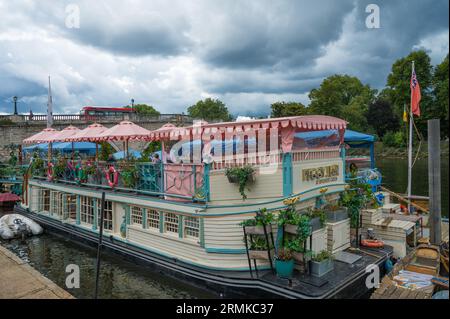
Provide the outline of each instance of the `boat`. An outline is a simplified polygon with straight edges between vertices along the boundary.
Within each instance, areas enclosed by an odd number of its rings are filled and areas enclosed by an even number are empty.
[[[391,272],[384,277],[381,282],[379,288],[376,289],[371,296],[371,299],[431,299],[436,290],[436,286],[433,282],[433,279],[439,277],[440,271],[440,246],[425,244],[419,244],[416,249],[411,252],[397,263],[395,265]]]
[[[296,273],[295,284],[273,278],[272,258],[252,258],[244,238],[243,222],[254,218],[262,209],[276,216],[289,206],[285,202],[296,197],[295,210],[301,212],[314,207],[320,202],[336,203],[347,184],[345,180],[345,151],[343,137],[346,127],[346,121],[333,117],[312,115],[209,124],[203,121],[187,127],[178,127],[168,124],[154,131],[148,131],[126,120],[101,132],[89,135],[90,127],[65,137],[64,141],[123,142],[126,149],[129,141],[161,142],[161,158],[155,158],[152,162],[125,158],[120,161],[101,161],[96,158],[76,157],[49,157],[33,163],[29,174],[25,174],[23,199],[16,211],[40,223],[50,232],[56,232],[75,241],[97,245],[101,228],[103,232],[103,248],[152,267],[160,272],[197,285],[206,286],[226,296],[265,296],[289,298],[326,298],[362,295],[368,290],[365,285],[366,265],[375,264],[382,268],[393,251],[388,246],[357,257],[358,265],[336,260],[334,269],[319,280],[307,273]],[[314,231],[308,241],[311,251],[316,254],[328,249],[335,254],[350,247],[350,233],[349,218],[330,223],[330,241],[325,225]],[[46,143],[61,142],[58,131],[48,130],[26,139],[25,143]],[[305,137],[300,134],[328,130],[336,132],[325,138]],[[277,244],[279,237],[278,227],[271,227],[270,234]]]
[[[37,223],[31,219],[19,214],[8,214],[0,217],[0,237],[3,239],[23,238],[29,236],[42,234],[43,228]]]

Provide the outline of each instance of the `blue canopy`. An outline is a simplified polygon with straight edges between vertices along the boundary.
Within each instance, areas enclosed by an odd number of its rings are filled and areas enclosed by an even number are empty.
[[[73,142],[73,150],[82,153],[90,155],[94,155],[96,150],[96,144],[88,142]],[[72,142],[58,142],[56,143],[52,143],[52,150],[57,151],[64,153],[68,153],[72,152]],[[28,152],[32,152],[36,150],[38,151],[47,152],[48,150],[48,143],[43,143],[34,145],[23,148],[23,152],[27,153]],[[98,148],[101,149],[101,145],[99,145]]]
[[[344,142],[350,145],[350,146],[358,144],[369,144],[375,142],[375,137],[372,135],[362,133],[351,130],[346,130],[344,134]],[[306,140],[310,140],[324,138],[328,138],[339,133],[335,130],[324,130],[322,131],[312,131],[296,133],[294,138],[300,138]]]
[[[128,152],[129,156],[132,157],[137,158],[141,158],[141,152],[138,151],[133,149],[129,149]],[[125,151],[120,151],[113,154],[114,159],[117,160],[123,159],[127,156],[126,155]]]

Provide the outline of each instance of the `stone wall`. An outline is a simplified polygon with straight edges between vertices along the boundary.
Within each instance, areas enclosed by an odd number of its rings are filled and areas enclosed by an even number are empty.
[[[25,120],[24,117],[20,117],[9,116],[7,120],[0,121],[0,162],[3,162],[9,158],[9,151],[4,147],[11,144],[21,145],[23,140],[43,130],[46,126],[46,121],[33,121]],[[154,118],[142,118],[133,122],[149,130],[154,130],[159,128],[168,122],[171,122],[178,126],[192,125],[192,121],[184,119],[182,123],[177,121],[178,117],[171,121],[167,118],[156,119]],[[93,123],[91,121],[75,120],[68,121],[55,121],[52,127],[58,130],[60,130],[70,125],[72,125],[82,129]],[[97,122],[107,127],[111,127],[117,124],[119,121],[115,119],[106,119],[97,121]],[[120,150],[123,145],[117,145]],[[132,143],[130,143],[130,147],[134,147]]]

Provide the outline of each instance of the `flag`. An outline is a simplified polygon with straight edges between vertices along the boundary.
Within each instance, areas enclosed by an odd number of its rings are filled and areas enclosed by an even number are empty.
[[[406,122],[408,122],[408,117],[406,109],[406,106],[404,105],[403,117],[403,121]]]
[[[421,98],[420,86],[418,81],[416,75],[414,68],[413,69],[411,79],[410,87],[411,89],[411,113],[417,116],[420,116],[420,109],[419,105]]]
[[[52,104],[52,97],[50,79],[50,75],[48,78],[48,94],[47,113],[47,127],[49,128],[51,127],[53,123]]]

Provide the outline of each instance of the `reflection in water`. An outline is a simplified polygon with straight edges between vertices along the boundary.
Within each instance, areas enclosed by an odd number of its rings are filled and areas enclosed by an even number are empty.
[[[8,242],[0,241],[0,243],[18,255],[21,259],[30,263],[30,265],[61,287],[65,289],[77,298],[93,298],[95,283],[96,249],[72,242],[51,234],[43,234],[43,235],[29,238],[24,242],[13,240]],[[102,256],[99,286],[99,298],[212,298],[217,297],[209,292],[184,284],[155,272],[148,266],[136,265],[104,251]],[[80,268],[80,289],[66,289],[65,282],[67,274],[65,270],[68,264],[77,264]]]
[[[390,190],[400,193],[406,193],[408,176],[407,167],[407,159],[401,159],[384,158],[376,160],[376,167],[381,171],[383,179],[383,184]],[[428,159],[420,159],[422,160],[417,160],[413,168],[412,190],[412,194],[417,195],[421,195],[428,196]],[[442,191],[441,195],[442,215],[448,217],[449,207],[449,163],[448,158],[441,158],[441,174],[442,178],[441,183]]]

